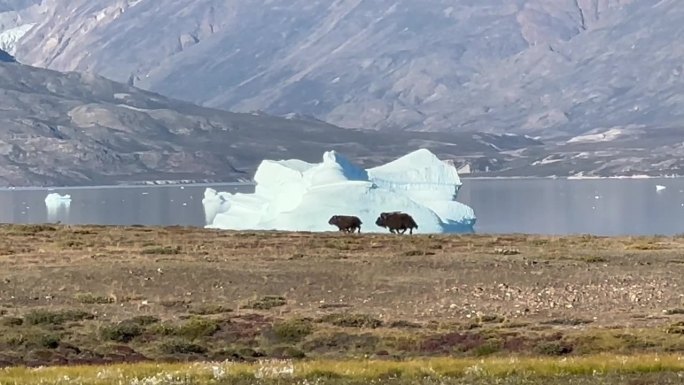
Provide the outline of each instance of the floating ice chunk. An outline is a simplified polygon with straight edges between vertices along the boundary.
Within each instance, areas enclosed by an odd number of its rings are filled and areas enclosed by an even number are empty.
[[[212,223],[215,217],[219,212],[225,211],[230,207],[225,197],[226,193],[219,193],[215,190],[211,188],[207,188],[205,191],[204,196],[202,203],[204,207],[206,224]]]
[[[666,189],[666,186],[660,185],[656,185],[656,191],[658,192]]]
[[[52,222],[63,219],[68,215],[70,207],[71,200],[71,196],[69,194],[63,195],[56,193],[51,193],[46,196],[45,200],[45,204],[47,209],[47,217],[48,221]]]
[[[208,228],[244,230],[323,231],[336,231],[327,222],[331,215],[355,215],[362,219],[362,232],[385,232],[389,231],[374,224],[379,212],[402,211],[411,214],[419,226],[418,233],[472,232],[476,219],[472,208],[455,201],[458,191],[462,185],[455,166],[438,158],[428,150],[421,149],[384,165],[366,170],[362,169],[334,151],[325,152],[321,163],[314,164],[298,160],[264,160],[259,166],[254,177],[256,183],[255,192],[251,194],[217,192],[210,188],[206,189],[203,201]]]
[[[61,195],[57,193],[51,193],[47,195],[45,199],[46,205],[53,204],[63,204],[70,205],[71,200],[71,196],[69,194]]]

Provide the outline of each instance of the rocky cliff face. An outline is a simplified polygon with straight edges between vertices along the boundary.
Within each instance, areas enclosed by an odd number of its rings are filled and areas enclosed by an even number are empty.
[[[0,186],[51,185],[83,185],[139,182],[151,180],[191,180],[236,181],[242,178],[250,179],[255,168],[263,158],[287,159],[295,157],[317,162],[325,149],[335,149],[367,165],[374,165],[426,146],[445,158],[453,158],[453,146],[458,146],[460,155],[474,154],[496,158],[499,152],[539,144],[536,140],[518,136],[482,136],[447,134],[438,136],[382,133],[344,129],[311,119],[281,118],[256,114],[240,114],[205,108],[171,99],[88,73],[63,73],[28,66],[12,61],[10,55],[0,50]]]
[[[323,0],[257,0],[249,2],[205,0],[50,0],[0,1],[0,47],[8,47],[20,62],[62,71],[86,71],[191,102],[243,112],[259,110],[289,117],[281,120],[257,114],[232,115],[175,102],[132,88],[110,83],[90,75],[41,75],[19,84],[9,75],[1,91],[39,89],[22,96],[23,105],[9,105],[0,115],[17,133],[37,129],[54,136],[50,127],[106,127],[96,139],[99,147],[125,157],[110,164],[139,164],[137,170],[114,170],[111,175],[168,173],[221,168],[224,163],[241,170],[265,157],[296,156],[317,160],[322,148],[347,149],[349,155],[373,162],[423,145],[443,154],[455,154],[477,171],[506,175],[582,175],[684,174],[682,134],[684,51],[678,48],[684,32],[684,9],[678,0]],[[121,107],[121,94],[132,94],[163,107]],[[221,127],[232,126],[239,115],[238,126],[258,128],[240,131],[241,137],[225,136]],[[381,130],[375,133],[340,130],[317,119],[348,127]],[[90,79],[107,92],[92,99]],[[387,136],[382,129],[412,132]],[[70,180],[92,180],[95,176],[69,176]],[[223,170],[201,175],[239,175]],[[21,118],[5,111],[27,111]],[[115,139],[128,130],[130,139]],[[443,132],[432,136],[414,131]],[[529,136],[508,136],[503,133],[525,134]],[[64,96],[66,86],[74,91]]]
[[[533,48],[555,46],[601,26],[605,19],[632,1],[626,0],[493,0],[480,1],[450,0],[329,0],[314,2],[302,0],[251,1],[181,0],[44,0],[41,5],[28,8],[23,17],[24,23],[37,22],[17,43],[16,55],[24,63],[64,71],[93,71],[106,77],[200,104],[240,111],[263,110],[273,114],[302,113],[347,127],[443,130],[472,126],[468,116],[476,109],[497,110],[473,99],[469,108],[456,110],[451,107],[455,100],[470,100],[471,82],[493,73],[495,78],[507,70],[501,63]]]

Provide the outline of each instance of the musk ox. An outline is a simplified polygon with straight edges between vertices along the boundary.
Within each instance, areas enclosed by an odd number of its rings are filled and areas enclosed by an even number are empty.
[[[381,227],[388,228],[391,233],[404,234],[407,229],[408,229],[411,235],[413,229],[418,229],[418,226],[412,217],[408,214],[400,212],[382,212],[376,221],[376,225]]]
[[[329,219],[328,223],[331,225],[337,226],[339,230],[344,232],[353,233],[356,229],[360,234],[362,222],[357,216],[334,215]]]

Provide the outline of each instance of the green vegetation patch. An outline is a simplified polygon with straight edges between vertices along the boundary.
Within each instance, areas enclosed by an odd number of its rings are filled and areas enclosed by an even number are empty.
[[[182,354],[202,354],[207,352],[209,350],[207,348],[201,345],[192,342],[186,339],[180,338],[172,338],[170,339],[166,339],[159,342],[156,347],[163,354],[171,355]]]
[[[287,304],[287,302],[285,298],[281,296],[265,296],[259,299],[251,301],[244,307],[249,309],[262,310],[269,310],[273,308],[283,306]]]
[[[80,321],[88,319],[94,319],[94,315],[84,311],[76,310],[60,310],[56,311],[44,310],[34,310],[24,315],[24,322],[30,325],[58,325],[72,321]]]
[[[189,311],[190,314],[199,315],[208,315],[221,314],[233,312],[233,309],[222,305],[210,304],[203,304],[192,308]]]
[[[75,295],[75,299],[79,302],[85,304],[109,304],[114,302],[114,298],[94,294],[90,293],[79,293]]]
[[[353,328],[377,328],[383,325],[382,321],[369,315],[364,314],[344,313],[337,313],[324,316],[319,320],[322,322],[329,323],[335,326]]]
[[[181,337],[189,340],[193,340],[204,337],[208,337],[217,332],[220,328],[219,321],[211,319],[198,317],[193,317],[179,325],[165,324],[159,324],[152,329],[161,335]]]
[[[141,252],[141,254],[150,255],[176,255],[181,253],[181,246],[170,247],[172,246],[159,246],[157,247],[152,247],[144,248]]]
[[[108,340],[125,343],[129,342],[133,339],[143,334],[145,330],[144,326],[128,321],[130,322],[122,322],[118,324],[106,326],[102,328],[100,334],[103,339]]]
[[[250,363],[176,363],[172,364],[142,363],[130,365],[93,366],[49,367],[37,371],[31,368],[11,368],[3,371],[3,381],[14,385],[35,384],[54,385],[68,383],[108,385],[121,384],[237,384],[304,384],[308,383],[338,385],[364,384],[391,385],[425,384],[430,385],[464,385],[468,384],[491,385],[568,385],[681,384],[681,376],[684,371],[684,364],[678,355],[661,356],[594,356],[581,359],[570,359],[551,357],[539,359],[529,358],[481,358],[463,359],[443,358],[426,360],[388,361],[375,360],[327,361],[309,361],[269,360]],[[197,354],[205,350],[200,346],[182,340],[168,340],[156,346],[166,354]]]
[[[314,331],[314,326],[311,320],[307,319],[301,319],[297,318],[276,323],[268,330],[264,332],[264,335],[271,340],[282,343],[296,343],[301,341],[308,336]]]

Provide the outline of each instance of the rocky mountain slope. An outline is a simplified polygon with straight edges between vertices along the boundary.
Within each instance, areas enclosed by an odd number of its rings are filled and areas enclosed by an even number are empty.
[[[315,2],[300,0],[256,0],[251,2],[188,0],[0,0],[0,43],[23,62],[62,71],[90,71],[124,83],[195,103],[243,112],[258,110],[303,120],[325,132],[329,127],[316,119],[347,127],[414,131],[391,136],[378,132],[372,140],[359,139],[360,132],[335,131],[337,136],[320,135],[320,145],[346,143],[353,156],[384,156],[420,143],[437,146],[443,141],[460,145],[440,148],[483,175],[684,175],[684,158],[682,78],[684,53],[678,46],[684,33],[684,9],[677,0],[376,0],[327,0]],[[263,149],[240,156],[262,155],[271,143],[254,130],[254,140],[266,140]],[[302,144],[283,136],[279,145],[290,151]],[[320,156],[320,148],[291,154],[297,157]],[[439,135],[416,135],[415,131],[445,132]],[[292,138],[303,138],[293,127]],[[507,136],[512,132],[530,136]]]
[[[472,82],[490,73],[497,79],[510,71],[499,63],[536,47],[545,50],[596,29],[617,10],[631,3],[652,4],[650,0],[329,0],[314,2],[303,0],[258,0],[254,1],[176,0],[45,0],[20,12],[23,21],[16,28],[37,23],[17,41],[16,56],[28,64],[64,71],[92,71],[109,78],[196,103],[238,111],[263,110],[272,114],[302,113],[345,127],[445,130],[464,128],[489,129],[489,121],[472,122],[469,117],[481,111],[492,114],[494,122],[507,122],[509,131],[515,130],[521,119],[511,121],[495,112],[499,105],[490,106],[488,100],[471,99]],[[452,109],[453,102],[469,101],[467,108]]]
[[[344,129],[311,119],[281,118],[256,114],[242,114],[206,108],[171,99],[87,73],[64,73],[27,66],[14,61],[8,53],[0,52],[0,186],[105,184],[154,180],[193,180],[236,181],[242,178],[249,179],[259,162],[265,158],[285,159],[295,157],[310,161],[319,161],[325,149],[336,149],[367,166],[376,165],[421,147],[427,147],[446,159],[453,159],[453,153],[478,159],[497,159],[501,152],[541,144],[535,140],[521,136],[456,134],[396,134]]]

